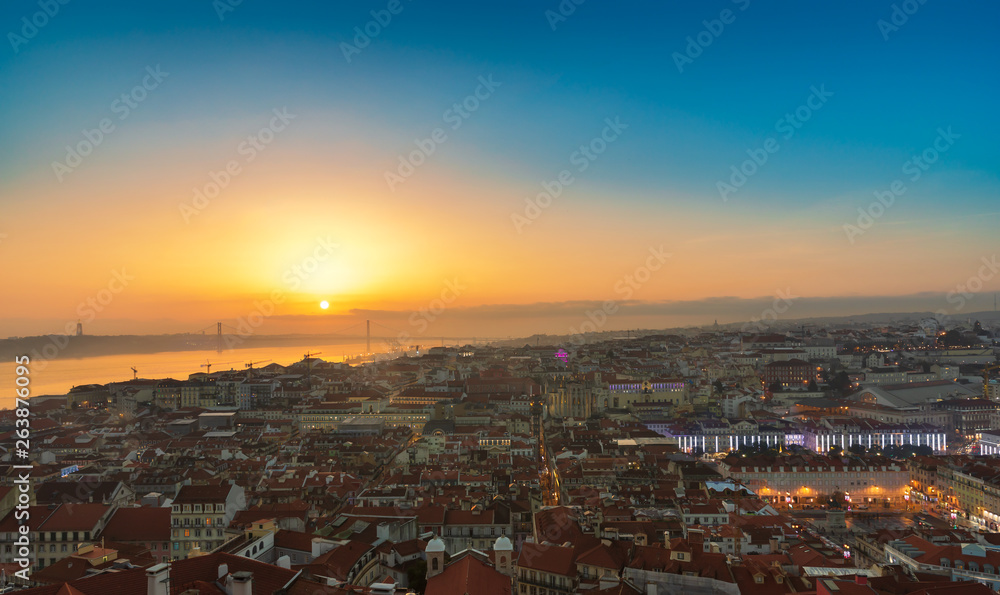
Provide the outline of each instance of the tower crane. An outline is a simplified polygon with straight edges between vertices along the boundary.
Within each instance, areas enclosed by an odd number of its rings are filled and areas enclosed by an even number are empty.
[[[265,360],[251,361],[244,365],[248,370],[248,379],[252,377],[252,373],[254,364],[258,364],[270,362],[272,360],[268,359],[269,360]]]
[[[210,360],[206,360],[206,364],[201,364],[200,367],[206,368],[206,373],[211,374],[211,367],[216,366],[238,363],[239,362],[226,362],[213,364]]]

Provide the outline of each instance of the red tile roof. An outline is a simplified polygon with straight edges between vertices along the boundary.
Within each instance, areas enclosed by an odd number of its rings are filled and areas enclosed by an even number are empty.
[[[518,568],[526,568],[548,573],[570,577],[576,576],[575,553],[574,548],[548,544],[524,543],[517,561]]]
[[[458,594],[475,595],[510,595],[512,591],[510,578],[496,570],[491,566],[474,555],[466,555],[448,565],[442,573],[430,578],[424,591],[425,595],[454,595]]]
[[[248,571],[253,573],[253,595],[271,595],[285,585],[296,575],[294,571],[223,552],[175,561],[170,564],[170,595],[178,595],[198,582],[213,583],[218,579],[219,565],[226,564],[230,573]],[[82,595],[134,595],[147,593],[147,580],[145,568],[89,576],[74,581],[70,584]],[[42,587],[20,591],[18,595],[58,595],[63,585]]]
[[[101,518],[110,512],[110,506],[97,503],[76,504],[70,503],[61,505],[39,526],[38,531],[89,531],[94,530]]]
[[[101,537],[112,540],[126,542],[165,542],[170,540],[171,536],[170,526],[171,520],[171,509],[164,507],[155,508],[145,507],[143,508],[120,508],[116,510],[101,533]]]

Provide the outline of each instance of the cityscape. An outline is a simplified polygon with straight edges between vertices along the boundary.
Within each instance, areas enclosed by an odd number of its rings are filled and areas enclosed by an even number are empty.
[[[996,110],[999,4],[918,0],[807,4],[770,0],[721,0],[668,4],[572,0],[487,2],[192,0],[139,3],[12,0],[0,7],[0,114],[0,256],[5,284],[0,343],[0,595],[995,595],[1000,592],[1000,283],[996,228],[1000,190],[1000,121]]]

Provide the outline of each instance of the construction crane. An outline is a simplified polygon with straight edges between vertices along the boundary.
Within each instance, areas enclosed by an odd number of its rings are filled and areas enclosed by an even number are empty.
[[[136,380],[137,380],[137,369],[134,367],[129,368],[133,371],[133,379]]]
[[[994,364],[990,365],[985,365],[983,372],[983,390],[985,398],[992,400],[997,400],[996,395],[990,394],[993,392],[990,387],[991,372],[1000,370],[1000,364]]]
[[[213,364],[210,360],[206,360],[206,364],[199,365],[201,367],[205,367],[208,374],[211,374],[211,368],[213,365],[217,366],[238,363],[240,362],[226,362]]]
[[[256,364],[266,363],[272,360],[260,360],[256,361],[251,361],[244,365],[248,370],[248,374],[247,378],[250,379],[252,378],[253,366]]]
[[[311,357],[313,356],[322,354],[322,352],[307,352],[304,356],[304,360],[307,366],[307,389],[311,390]]]

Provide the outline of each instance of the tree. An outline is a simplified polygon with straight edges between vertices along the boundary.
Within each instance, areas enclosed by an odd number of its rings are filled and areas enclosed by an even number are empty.
[[[945,347],[964,346],[967,342],[962,336],[961,332],[955,329],[953,329],[948,331],[943,335],[938,338],[938,343]]]
[[[850,388],[851,383],[849,375],[846,371],[840,371],[830,380],[829,384],[832,389],[843,391]]]
[[[781,391],[783,387],[780,381],[774,381],[769,385],[768,390],[772,393],[782,392]]]
[[[867,450],[865,446],[859,443],[860,444],[855,444],[851,445],[848,449],[852,454],[859,455],[864,455]]]
[[[817,391],[818,389],[815,379],[810,379],[807,389],[808,391],[813,392]]]
[[[422,560],[414,564],[407,570],[408,590],[421,593],[425,590],[427,580],[426,575],[427,565],[426,560]]]
[[[713,387],[715,391],[715,392],[720,393],[724,391],[724,386],[721,380],[722,379],[718,379],[713,383]]]

